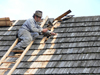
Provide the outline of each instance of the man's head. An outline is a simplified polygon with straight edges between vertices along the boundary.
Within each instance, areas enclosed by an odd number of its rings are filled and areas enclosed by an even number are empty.
[[[42,15],[42,11],[37,10],[37,12],[36,10],[33,16],[36,22],[39,22],[41,19]]]

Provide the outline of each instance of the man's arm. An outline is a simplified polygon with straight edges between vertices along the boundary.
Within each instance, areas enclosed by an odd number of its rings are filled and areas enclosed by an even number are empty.
[[[32,20],[34,19],[30,19],[30,23],[31,31],[36,32],[42,32],[43,30],[43,28],[42,27],[36,28],[36,26],[34,25],[36,25],[34,21]]]
[[[50,31],[46,28],[44,29],[43,30],[44,35],[56,35],[56,33]]]
[[[49,35],[51,34],[51,35],[56,35],[56,33],[49,31],[47,28],[44,28],[44,29],[42,27],[38,26],[38,28],[35,27],[35,23],[32,20],[30,20],[30,24],[33,27],[30,29],[33,30],[34,32],[38,32],[41,33],[41,32]],[[38,29],[38,28],[40,28]]]

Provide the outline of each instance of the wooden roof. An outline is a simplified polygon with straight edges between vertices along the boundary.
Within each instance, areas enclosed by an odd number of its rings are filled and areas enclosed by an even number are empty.
[[[17,75],[15,74],[22,75],[33,75],[31,74],[38,75],[77,75],[99,75],[100,71],[100,16],[88,16],[84,17],[74,17],[66,21],[61,22],[60,26],[54,29],[54,33],[55,32],[59,34],[56,36],[52,36],[44,43],[41,42],[42,39],[43,41],[43,35],[40,35],[40,37],[36,39],[30,49],[24,57],[20,63],[12,74],[13,75]],[[16,33],[17,31],[25,21],[26,20],[19,20],[13,27],[10,31],[8,31],[9,27],[0,27],[0,60],[2,57],[7,51],[11,45],[12,45],[16,38]],[[13,66],[13,62],[12,64],[4,63],[6,64],[1,64],[0,68],[1,67],[5,66],[4,67],[10,68]],[[4,75],[8,75],[6,74],[10,71],[8,70],[0,70],[0,73],[4,73]],[[17,59],[18,58],[13,58],[9,57],[5,60],[8,61],[13,61]],[[47,22],[44,27],[47,25],[48,21]],[[52,18],[51,20],[53,20]]]

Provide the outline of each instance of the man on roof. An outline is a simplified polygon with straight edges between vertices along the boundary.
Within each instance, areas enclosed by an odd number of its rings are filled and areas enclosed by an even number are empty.
[[[39,33],[44,33],[50,35],[48,34],[55,35],[57,34],[53,32],[51,32],[46,28],[43,29],[43,28],[38,25],[38,23],[41,19],[42,15],[42,11],[37,10],[36,12],[35,10],[35,12],[32,17],[32,18],[29,19],[25,21],[25,22],[21,27],[18,32],[18,38],[22,41],[18,42],[18,44],[12,49],[15,50],[23,50],[29,45],[32,40],[36,39],[39,35]]]

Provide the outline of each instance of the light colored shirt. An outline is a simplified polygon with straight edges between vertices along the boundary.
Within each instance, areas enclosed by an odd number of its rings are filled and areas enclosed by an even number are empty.
[[[21,28],[25,29],[32,33],[36,32],[41,33],[41,32],[43,29],[43,28],[39,26],[33,17],[25,21]]]

